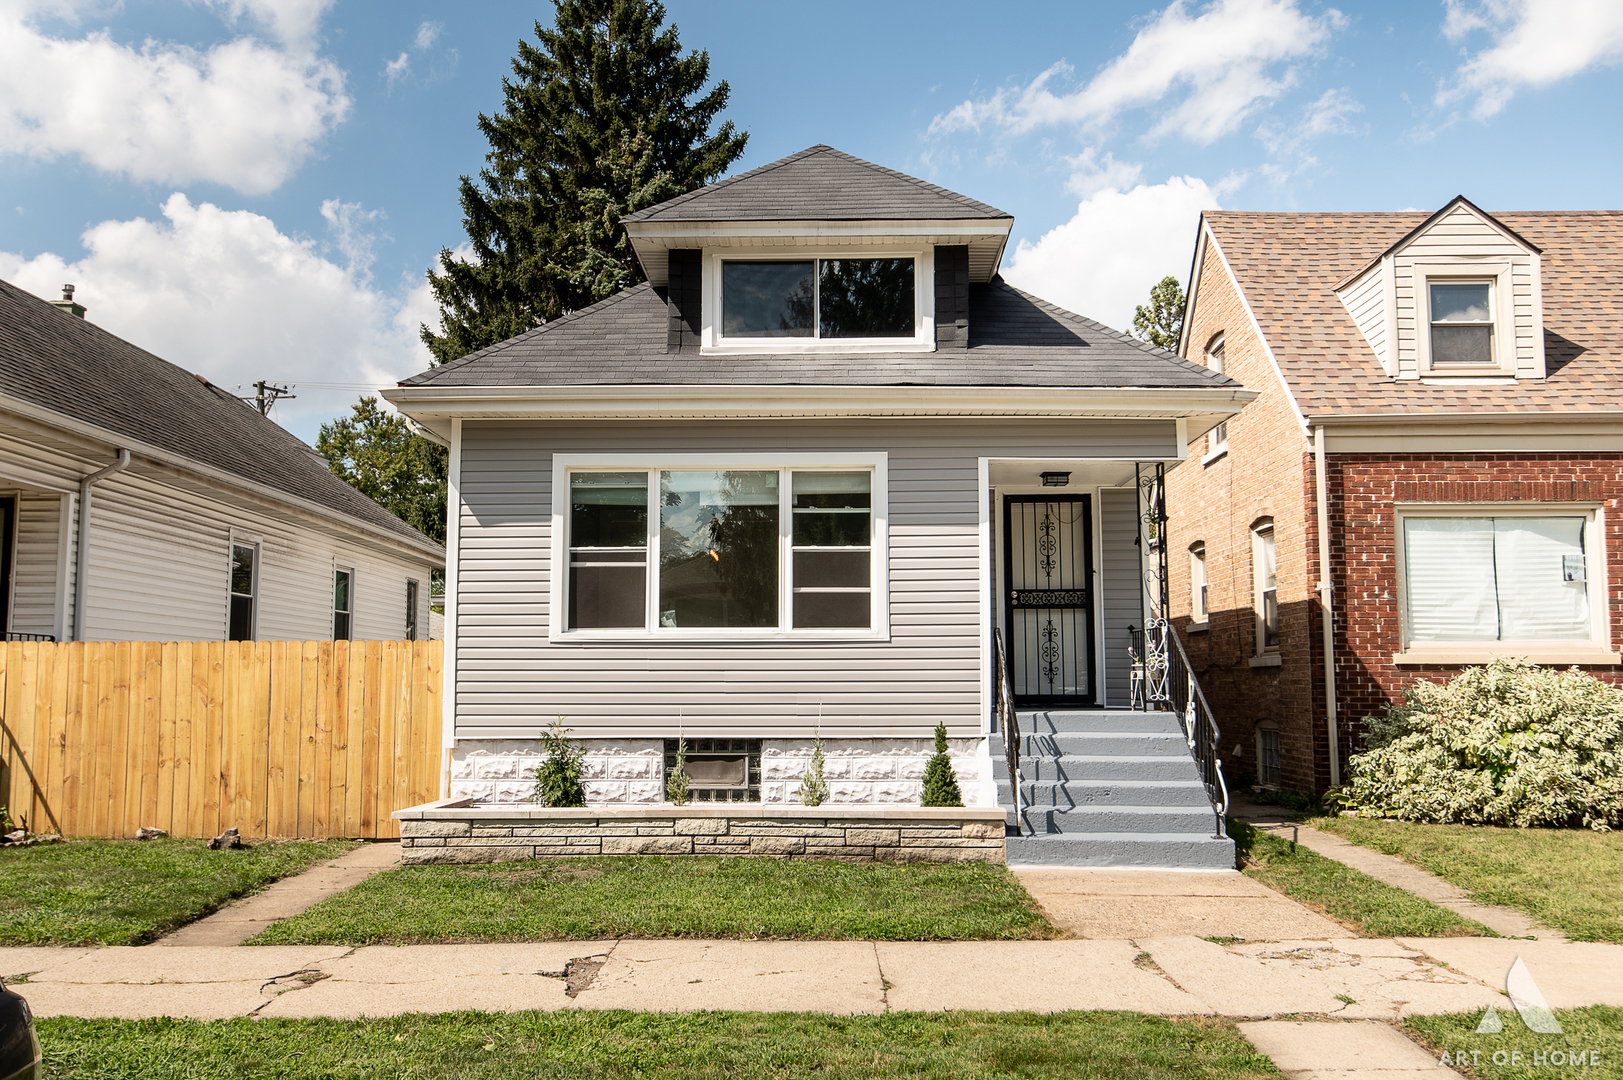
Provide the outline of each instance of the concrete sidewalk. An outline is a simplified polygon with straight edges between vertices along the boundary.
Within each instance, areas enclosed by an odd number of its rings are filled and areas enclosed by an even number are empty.
[[[0,972],[9,982],[26,975],[22,990],[39,1016],[216,1018],[253,1016],[349,1018],[472,1009],[493,1011],[617,1008],[664,1012],[715,1009],[871,1014],[889,1011],[1123,1009],[1162,1015],[1204,1014],[1256,1019],[1298,1014],[1389,1021],[1415,1014],[1467,1011],[1505,1002],[1499,990],[1514,956],[1521,955],[1552,1007],[1623,1003],[1623,946],[1474,939],[1325,939],[1221,945],[1188,935],[1131,939],[948,943],[641,940],[388,947],[199,947],[66,949],[0,948]]]

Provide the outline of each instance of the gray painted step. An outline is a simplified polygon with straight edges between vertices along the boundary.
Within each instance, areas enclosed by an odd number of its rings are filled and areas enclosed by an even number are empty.
[[[1198,771],[1191,757],[1116,755],[1068,755],[1056,757],[1023,758],[1019,764],[1024,781],[1081,781],[1090,782],[1198,780]],[[1003,757],[993,757],[994,778],[1007,782],[1007,768]]]
[[[1189,806],[1209,810],[1210,804],[1203,784],[1193,778],[1172,780],[1122,781],[1069,780],[1023,781],[1021,785],[1022,805],[1052,807],[1079,806]],[[1006,779],[997,781],[1000,802],[1009,802],[1009,786]]]
[[[1151,713],[1126,711],[1105,712],[1050,712],[1016,716],[1020,731],[1024,734],[1046,734],[1088,731],[1181,733],[1181,727],[1175,715],[1169,712]]]
[[[1187,757],[1189,753],[1187,742],[1182,733],[1132,732],[1067,732],[1045,735],[1022,735],[1019,748],[1021,757],[1123,754],[1142,756],[1158,755]]]
[[[1017,865],[1125,866],[1221,870],[1232,870],[1236,866],[1232,840],[1181,833],[1169,834],[1068,834],[1010,837],[1007,841],[1007,862]]]
[[[1025,813],[1034,833],[1092,834],[1113,833],[1127,834],[1200,833],[1211,834],[1215,828],[1215,816],[1209,804],[1205,807],[1141,807],[1133,806],[1050,808],[1033,807]]]

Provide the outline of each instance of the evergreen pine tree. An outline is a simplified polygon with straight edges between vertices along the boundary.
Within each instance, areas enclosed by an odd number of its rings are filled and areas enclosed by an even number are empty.
[[[928,807],[959,807],[963,805],[961,792],[958,786],[947,751],[947,737],[944,723],[938,723],[935,732],[936,753],[927,764],[924,775],[921,805]]]
[[[461,177],[460,200],[474,259],[465,261],[442,249],[439,273],[429,272],[430,285],[442,311],[439,333],[422,326],[422,338],[440,364],[501,341],[644,280],[619,218],[714,181],[742,154],[748,136],[728,120],[710,131],[731,93],[725,80],[708,89],[708,52],[682,52],[676,26],[664,26],[665,10],[658,0],[554,0],[557,16],[551,29],[536,22],[537,45],[521,41],[511,77],[503,80],[504,104],[497,116],[480,115],[478,123],[491,148],[478,181]]]

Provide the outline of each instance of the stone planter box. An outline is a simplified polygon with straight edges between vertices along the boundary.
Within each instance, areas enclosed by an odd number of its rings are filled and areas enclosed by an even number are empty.
[[[999,807],[937,808],[856,806],[797,807],[754,804],[566,808],[558,809],[512,804],[481,804],[452,798],[393,812],[399,822],[404,863],[467,863],[630,854],[678,856],[725,855],[853,861],[935,862],[975,861],[1001,863],[1005,862],[1005,810]]]

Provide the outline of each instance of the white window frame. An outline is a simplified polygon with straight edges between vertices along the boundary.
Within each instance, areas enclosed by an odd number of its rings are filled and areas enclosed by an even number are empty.
[[[935,350],[933,246],[915,247],[816,247],[728,248],[703,252],[701,353],[715,354],[834,354],[888,352],[930,352]],[[915,335],[911,338],[843,338],[839,339],[755,338],[726,338],[722,332],[720,316],[722,304],[722,265],[729,261],[791,261],[851,259],[912,258],[915,264]]]
[[[1280,618],[1278,579],[1278,560],[1279,550],[1277,524],[1273,518],[1261,519],[1251,527],[1253,594],[1253,607],[1255,615],[1255,656],[1261,657],[1281,654],[1281,643],[1270,645],[1266,642],[1265,594],[1266,590],[1262,569],[1263,534],[1268,533],[1273,543],[1275,570],[1274,594],[1276,618]],[[1282,618],[1278,630],[1282,638]]]
[[[253,589],[253,613],[248,641],[258,640],[261,604],[263,558],[264,550],[262,541],[258,536],[245,535],[232,530],[228,538],[226,567],[227,571],[227,598],[224,640],[230,641],[231,623],[231,598],[236,595],[232,590],[231,575],[235,548],[240,546],[254,548]]]
[[[1209,584],[1206,561],[1206,544],[1202,541],[1197,541],[1189,547],[1190,567],[1191,624],[1187,629],[1194,631],[1204,630],[1208,627],[1209,613],[1209,595],[1202,595],[1208,591]]]
[[[403,629],[406,633],[405,640],[417,641],[423,640],[422,635],[424,628],[420,613],[422,606],[422,591],[420,581],[414,578],[406,578],[406,595],[415,602],[407,604],[407,617]]]
[[[1394,664],[1482,664],[1502,656],[1524,657],[1535,663],[1617,665],[1623,658],[1614,649],[1611,632],[1604,505],[1594,502],[1550,503],[1472,503],[1401,503],[1394,506],[1394,560],[1400,632],[1400,650],[1393,658]],[[1501,518],[1514,517],[1585,517],[1584,533],[1585,569],[1591,628],[1590,638],[1568,641],[1414,642],[1410,635],[1404,522],[1411,517],[1444,518]]]
[[[551,563],[548,639],[554,642],[624,641],[690,643],[695,641],[788,640],[888,641],[890,637],[888,571],[888,455],[884,453],[684,454],[640,454],[554,455],[552,472]],[[658,627],[659,484],[649,484],[649,539],[645,585],[648,612],[642,628],[567,628],[569,553],[569,476],[576,472],[724,470],[871,471],[871,620],[867,628],[793,628],[791,483],[779,484],[779,624],[775,627]]]
[[[1415,297],[1415,348],[1419,371],[1426,378],[1504,376],[1516,373],[1516,328],[1510,264],[1506,262],[1451,262],[1417,261],[1411,266]],[[1431,349],[1431,331],[1430,286],[1434,284],[1464,284],[1487,283],[1490,288],[1490,304],[1493,314],[1492,335],[1493,361],[1484,365],[1433,365]]]
[[[328,593],[329,635],[332,640],[356,640],[357,592],[357,576],[353,566],[340,565],[335,562],[332,566],[328,584]],[[349,633],[346,638],[337,637],[335,624],[338,611],[335,605],[336,575],[341,572],[349,574],[348,598]]]

